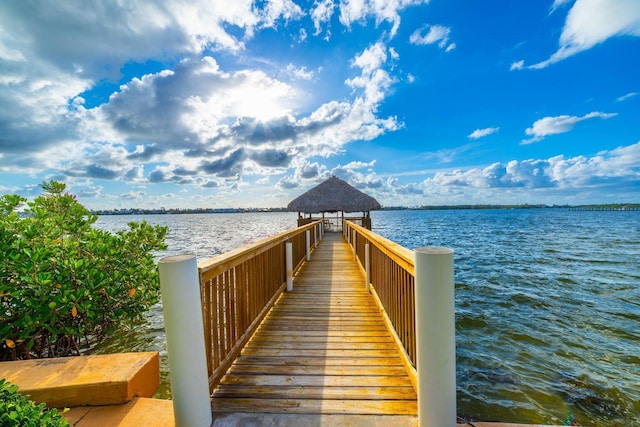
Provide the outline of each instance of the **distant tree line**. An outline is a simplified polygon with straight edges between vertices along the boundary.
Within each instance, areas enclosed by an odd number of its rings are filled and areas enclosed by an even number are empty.
[[[398,206],[386,206],[381,209],[386,211],[399,210],[488,210],[503,209],[507,210],[514,209],[561,209],[584,210],[613,210],[617,211],[632,210],[640,210],[640,203],[614,203],[612,204],[574,205],[564,204],[566,205],[526,204],[474,204],[452,205],[425,205],[416,207]],[[91,214],[98,215],[136,215],[159,214],[212,214],[274,212],[287,212],[286,208],[281,207],[279,208],[175,208],[170,209],[160,208],[156,209],[144,208],[117,209],[105,210],[93,210]]]
[[[128,209],[92,210],[92,213],[96,215],[135,215],[158,214],[210,214],[233,213],[246,213],[269,212],[285,212],[286,208],[173,208],[169,209],[161,208],[154,209],[150,208],[130,208]]]

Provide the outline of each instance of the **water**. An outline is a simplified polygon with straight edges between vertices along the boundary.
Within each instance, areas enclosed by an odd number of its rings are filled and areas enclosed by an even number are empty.
[[[595,426],[640,426],[640,212],[585,212],[556,209],[523,210],[380,211],[372,213],[374,231],[411,249],[422,246],[448,246],[455,250],[457,375],[459,417],[472,420]],[[101,217],[98,226],[112,230],[122,229],[128,221],[143,219],[154,224],[168,225],[171,230],[167,238],[170,250],[160,255],[190,252],[203,259],[291,228],[295,225],[295,213],[265,213],[261,214],[123,216]],[[167,398],[166,357],[161,308],[157,305],[134,331],[125,331],[93,351],[100,352],[156,350],[162,354],[163,384],[157,396]]]

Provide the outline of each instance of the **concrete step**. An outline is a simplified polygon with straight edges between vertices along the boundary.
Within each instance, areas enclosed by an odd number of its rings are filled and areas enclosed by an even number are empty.
[[[137,397],[151,397],[159,385],[159,356],[157,352],[146,352],[142,353],[123,353],[103,355],[93,355],[73,357],[0,362],[0,377],[18,386],[20,393],[29,395],[30,399],[38,403],[44,402],[48,407],[67,408],[80,406],[113,405],[126,403]]]

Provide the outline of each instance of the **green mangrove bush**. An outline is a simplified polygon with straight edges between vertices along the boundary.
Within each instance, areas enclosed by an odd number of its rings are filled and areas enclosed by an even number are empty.
[[[55,409],[48,410],[44,403],[37,405],[26,397],[19,394],[17,386],[0,379],[0,426],[7,427],[62,427],[69,426],[67,420]]]
[[[17,195],[0,196],[0,360],[67,356],[77,354],[84,338],[87,345],[102,339],[124,324],[131,324],[158,301],[159,284],[153,251],[165,249],[166,227],[152,226],[145,222],[129,223],[129,229],[113,233],[93,227],[98,218],[76,201],[76,197],[65,192],[65,184],[52,181],[42,183],[44,193],[31,202]]]

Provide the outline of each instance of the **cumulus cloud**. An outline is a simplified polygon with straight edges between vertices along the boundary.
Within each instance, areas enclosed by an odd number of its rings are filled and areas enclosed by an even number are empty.
[[[212,57],[181,61],[174,69],[146,75],[124,84],[103,104],[77,113],[87,143],[66,160],[63,155],[57,166],[70,176],[141,181],[142,166],[151,162],[155,165],[147,177],[150,182],[192,183],[195,177],[202,176],[236,179],[243,174],[276,174],[291,166],[293,159],[332,155],[340,151],[344,145],[354,140],[369,140],[401,126],[394,118],[377,118],[378,105],[386,97],[393,80],[384,68],[388,58],[386,46],[378,42],[355,56],[351,64],[359,75],[344,82],[354,90],[352,102],[329,101],[306,116],[296,117],[292,111],[299,93],[295,87],[255,70],[223,71]]]
[[[170,57],[187,52],[199,53],[208,46],[234,50],[242,49],[244,40],[252,37],[257,28],[271,27],[280,19],[293,19],[301,16],[301,9],[289,0],[269,1],[262,10],[254,7],[250,1],[223,2],[171,0],[160,3],[150,0],[140,0],[133,5],[110,2],[85,2],[81,0],[70,0],[63,3],[42,3],[30,1],[12,2],[3,2],[0,8],[0,21],[8,37],[12,52],[20,52],[28,62],[36,56],[60,69],[94,79],[109,77],[119,73],[121,65],[128,61]],[[235,37],[225,29],[230,25],[238,29]]]
[[[420,183],[414,183],[400,184],[397,177],[389,177],[386,182],[387,188],[395,195],[405,196],[406,195],[411,196],[415,196],[424,195],[425,192]]]
[[[365,21],[370,18],[374,19],[377,25],[383,22],[387,22],[391,23],[392,27],[389,34],[391,38],[395,37],[401,21],[399,13],[403,10],[409,7],[418,5],[428,3],[428,0],[388,0],[384,1],[368,0],[341,0],[337,6],[334,0],[323,0],[315,2],[315,7],[311,13],[317,35],[323,31],[324,26],[329,24],[336,10],[338,13],[340,23],[349,29],[353,23]]]
[[[546,60],[529,66],[529,68],[540,69],[563,60],[578,53],[589,49],[600,43],[604,42],[612,37],[624,35],[633,36],[640,36],[640,3],[636,0],[576,0],[569,11],[559,41],[559,49]],[[556,0],[551,8],[554,10],[568,2],[568,0]]]
[[[456,47],[455,43],[450,43],[449,40],[451,29],[452,28],[439,25],[426,25],[410,34],[410,43],[418,45],[438,44],[438,46],[448,52],[452,50]]]
[[[169,0],[161,4],[151,0],[141,0],[132,5],[113,2],[88,2],[73,0],[62,3],[41,3],[28,1],[0,2],[0,57],[3,63],[0,73],[0,140],[0,169],[8,165],[26,172],[35,172],[60,166],[54,159],[63,158],[67,152],[72,159],[86,148],[86,134],[109,141],[117,140],[120,130],[142,128],[129,117],[120,117],[120,125],[110,129],[102,127],[96,135],[95,122],[101,119],[108,120],[107,111],[87,111],[81,94],[95,87],[98,82],[117,81],[124,64],[151,60],[174,61],[178,58],[201,53],[205,48],[235,50],[241,50],[257,29],[274,26],[277,22],[300,18],[299,9],[289,0],[274,0],[266,3],[263,9],[256,8],[248,1],[225,3],[204,1]],[[129,92],[143,89],[148,82],[142,77],[127,84]],[[159,134],[170,125],[160,122]],[[226,29],[234,26],[233,35]]]
[[[281,178],[276,185],[277,188],[284,190],[289,190],[294,189],[300,186],[300,182],[293,177],[291,176],[286,176],[282,178]]]
[[[564,133],[571,131],[576,124],[583,121],[595,118],[607,119],[616,116],[618,113],[612,113],[592,112],[582,116],[571,116],[567,115],[553,116],[548,116],[538,120],[533,123],[532,127],[526,129],[525,134],[532,137],[524,140],[520,143],[524,145],[540,141],[547,136]]]
[[[300,7],[291,0],[272,0],[267,3],[261,14],[263,21],[263,27],[273,27],[279,19],[290,20],[296,20],[304,16],[304,13]]]
[[[488,127],[490,128],[478,129],[475,130],[467,136],[470,139],[477,139],[485,137],[498,132],[500,128],[498,127]]]
[[[362,88],[364,91],[364,99],[361,101],[367,106],[376,105],[384,98],[388,91],[394,80],[383,67],[387,60],[387,49],[384,43],[379,42],[372,45],[356,56],[352,62],[352,66],[361,69],[361,74],[355,78],[346,80],[346,84],[354,88]]]
[[[314,78],[314,72],[308,70],[303,66],[299,68],[294,65],[295,64],[289,63],[286,68],[289,73],[296,78],[306,80],[310,80]]]
[[[521,188],[526,189],[555,189],[560,190],[569,189],[574,192],[590,188],[640,188],[640,165],[637,160],[640,156],[640,143],[601,152],[592,157],[580,156],[568,158],[558,156],[547,159],[513,160],[506,163],[495,163],[486,167],[437,173],[425,181],[425,186],[454,187],[481,189]]]
[[[395,81],[387,69],[387,61],[397,59],[397,53],[379,42],[356,54],[351,62],[353,74],[343,82],[352,90],[350,97],[309,106],[308,95],[294,85],[315,79],[316,71],[289,62],[284,73],[266,71],[250,66],[222,69],[213,56],[198,57],[205,51],[243,51],[246,42],[264,28],[285,26],[290,21],[300,20],[305,12],[292,0],[271,0],[258,4],[248,1],[226,3],[203,1],[170,0],[162,3],[142,0],[131,6],[117,3],[88,3],[72,0],[63,4],[22,2],[4,2],[0,4],[0,111],[0,170],[31,173],[46,171],[70,178],[183,183],[224,182],[246,173],[270,175],[303,163],[307,158],[337,154],[351,141],[372,139],[402,126],[395,117],[378,117],[379,106]],[[344,26],[366,18],[399,25],[398,12],[423,0],[394,0],[386,3],[318,1],[310,14],[318,30],[338,11]],[[97,85],[119,81],[124,65],[156,60],[167,65],[165,69],[128,78],[106,100],[85,101]],[[295,113],[304,104],[305,115]]]
[[[330,170],[330,175],[335,176],[348,182],[356,188],[369,191],[383,190],[385,182],[382,178],[377,175],[373,169],[375,165],[376,161],[374,160],[370,162],[362,162],[358,161],[349,163],[345,165],[339,165]],[[364,172],[360,171],[365,168]]]
[[[311,12],[311,16],[314,24],[315,30],[315,35],[319,35],[323,29],[323,25],[330,22],[331,18],[333,15],[335,7],[336,7],[333,0],[321,0],[315,2],[315,8]]]

